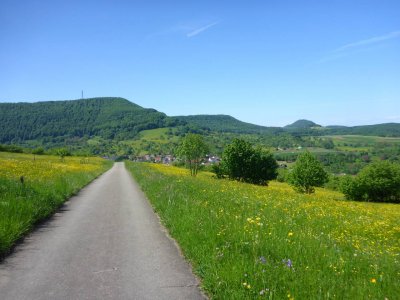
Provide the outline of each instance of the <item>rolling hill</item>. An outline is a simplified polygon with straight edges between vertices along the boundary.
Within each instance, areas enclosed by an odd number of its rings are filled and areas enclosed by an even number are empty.
[[[301,119],[302,120],[297,120],[297,121],[291,124],[285,126],[284,128],[287,129],[308,129],[317,127],[321,127],[322,126],[315,123],[312,121]]]
[[[275,134],[283,131],[283,129],[278,127],[267,127],[244,122],[238,120],[231,116],[227,115],[194,115],[190,116],[182,116],[174,117],[187,124],[191,124],[200,127],[201,129],[220,132],[243,133]]]
[[[144,130],[169,127],[183,128],[180,133],[192,131],[239,134],[251,134],[267,136],[286,134],[295,136],[308,135],[371,135],[393,137],[400,137],[400,124],[396,123],[349,127],[341,126],[322,127],[314,122],[306,120],[299,120],[285,127],[266,127],[240,121],[228,115],[200,115],[171,117],[154,109],[144,108],[123,98],[111,97],[95,98],[64,101],[50,101],[31,103],[0,103],[0,144],[21,144],[27,141],[38,141],[42,144],[66,140],[98,137],[108,140],[126,140],[138,137],[138,133]]]
[[[385,123],[383,124],[370,125],[358,126],[349,127],[341,126],[327,126],[326,128],[327,132],[331,135],[361,135],[372,136],[395,137],[400,137],[400,123]]]
[[[27,140],[33,140],[46,138],[67,137],[100,136],[107,139],[124,138],[132,138],[141,130],[163,127],[166,123],[168,119],[166,115],[153,109],[146,109],[141,107],[122,98],[94,98],[68,101],[51,101],[32,103],[0,103],[0,143],[7,143],[12,142],[16,143]]]

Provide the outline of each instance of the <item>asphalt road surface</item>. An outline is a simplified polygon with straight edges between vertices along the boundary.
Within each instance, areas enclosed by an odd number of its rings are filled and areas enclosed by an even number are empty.
[[[198,287],[198,282],[191,272],[189,265],[183,259],[173,241],[169,239],[143,194],[126,170],[123,163],[116,163],[114,167],[85,188],[76,196],[70,199],[65,205],[52,219],[41,226],[31,234],[15,249],[14,253],[0,264],[0,300],[39,299],[205,299]]]

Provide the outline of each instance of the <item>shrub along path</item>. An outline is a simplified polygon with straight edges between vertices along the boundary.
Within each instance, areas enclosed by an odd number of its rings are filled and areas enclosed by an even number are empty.
[[[75,197],[66,203],[65,207],[39,229],[26,238],[13,254],[0,264],[0,295],[1,300],[14,299],[202,299],[203,296],[197,287],[198,283],[172,241],[165,234],[150,206],[124,167],[124,163],[116,163],[114,167],[85,188]]]

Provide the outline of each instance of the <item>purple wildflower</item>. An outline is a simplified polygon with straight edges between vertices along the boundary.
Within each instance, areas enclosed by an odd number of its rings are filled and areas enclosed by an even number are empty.
[[[266,258],[264,256],[260,256],[259,258],[259,262],[262,264],[266,264]]]
[[[288,268],[292,268],[293,266],[291,259],[284,259],[283,262]]]

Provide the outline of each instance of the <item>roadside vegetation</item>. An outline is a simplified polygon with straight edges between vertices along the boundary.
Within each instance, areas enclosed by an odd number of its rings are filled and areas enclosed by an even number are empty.
[[[10,251],[15,242],[32,229],[35,224],[53,214],[62,204],[65,200],[106,170],[111,167],[112,162],[99,158],[89,157],[69,157],[63,152],[56,156],[23,154],[0,152],[0,258]]]
[[[192,176],[197,176],[198,171],[201,166],[202,160],[208,151],[208,147],[204,141],[203,136],[196,134],[187,134],[183,140],[180,146],[177,151],[178,155],[185,161],[186,165],[189,169]]]
[[[202,280],[203,287],[212,298],[219,299],[396,299],[400,293],[400,241],[400,207],[395,204],[356,202],[346,200],[341,193],[318,188],[310,195],[295,192],[288,184],[271,181],[267,187],[224,179],[216,180],[211,173],[202,172],[195,178],[186,170],[170,166],[127,162],[127,167],[139,183],[172,236],[177,240],[184,254],[192,264],[195,272]]]

